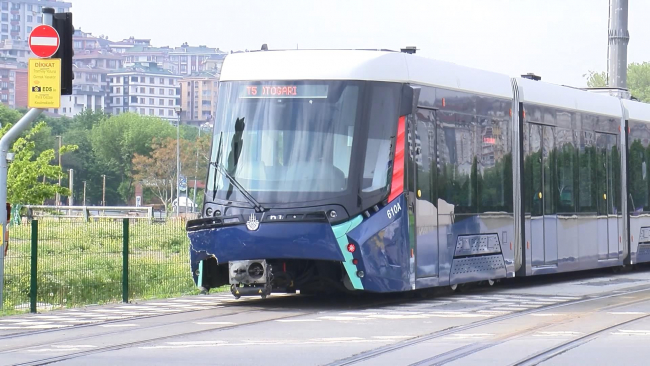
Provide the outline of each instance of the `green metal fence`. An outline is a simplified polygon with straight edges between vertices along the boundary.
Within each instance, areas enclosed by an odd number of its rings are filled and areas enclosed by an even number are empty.
[[[5,280],[2,313],[43,310],[122,301],[127,302],[134,299],[157,298],[197,293],[191,278],[188,254],[189,242],[184,229],[185,222],[181,220],[169,220],[162,222],[146,220],[128,220],[98,219],[87,222],[70,219],[43,219],[32,221],[26,225],[13,225],[10,229],[10,243],[8,255],[5,259]]]

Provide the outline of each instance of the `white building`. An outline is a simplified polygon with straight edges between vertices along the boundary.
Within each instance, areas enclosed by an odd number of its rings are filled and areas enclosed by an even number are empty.
[[[172,121],[177,121],[175,108],[180,105],[180,90],[179,81],[182,76],[174,75],[169,71],[161,68],[154,62],[138,63],[131,67],[108,73],[108,79],[110,90],[107,112],[115,114],[130,112],[142,115],[159,117]]]
[[[107,102],[108,89],[107,76],[108,70],[101,68],[83,65],[73,65],[75,77],[73,81],[73,95],[62,96],[61,101],[61,108],[56,112],[57,114],[72,117],[88,109],[95,111],[104,110]]]
[[[217,48],[210,48],[204,45],[194,47],[185,43],[179,47],[176,47],[168,52],[171,69],[174,74],[189,75],[199,72],[208,71],[212,71],[216,68],[218,74],[223,60],[227,54]]]
[[[56,12],[69,12],[72,4],[68,2],[52,0],[8,0],[6,1],[0,1],[0,40],[27,40],[29,35],[35,26],[42,25],[42,8],[47,7],[54,8]]]

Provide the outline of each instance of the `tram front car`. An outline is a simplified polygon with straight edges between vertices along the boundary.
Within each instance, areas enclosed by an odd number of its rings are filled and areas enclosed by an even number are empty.
[[[229,284],[235,297],[252,295],[265,297],[272,292],[320,292],[336,290],[400,291],[409,290],[412,264],[404,186],[405,116],[412,113],[412,87],[400,82],[372,81],[389,79],[371,76],[380,72],[372,64],[378,60],[368,51],[271,51],[228,55],[222,71],[202,218],[187,222],[193,276],[198,287],[205,290]]]

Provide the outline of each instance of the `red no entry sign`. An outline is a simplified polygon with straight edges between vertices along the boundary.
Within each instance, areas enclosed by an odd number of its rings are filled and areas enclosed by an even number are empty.
[[[29,46],[32,52],[37,56],[43,58],[48,58],[55,54],[59,48],[60,40],[58,32],[52,27],[48,25],[41,25],[35,28],[34,28],[29,37]]]

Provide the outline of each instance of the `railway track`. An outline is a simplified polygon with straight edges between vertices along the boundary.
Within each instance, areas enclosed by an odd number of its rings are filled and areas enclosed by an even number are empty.
[[[381,347],[330,363],[328,366],[341,366],[352,365],[375,359],[395,352],[402,351],[423,343],[481,327],[552,310],[609,299],[613,299],[646,292],[650,293],[650,285],[635,289],[585,298],[521,311],[505,315],[498,316],[468,324],[435,332],[393,344]],[[423,366],[442,365],[459,360],[500,344],[525,336],[550,326],[556,326],[562,323],[552,322],[542,322],[542,323],[526,329],[504,334],[491,341],[480,341],[456,348],[444,353],[409,364],[411,366]],[[579,346],[612,329],[650,317],[650,315],[643,315],[590,333],[582,337],[567,342],[515,363],[517,365],[533,365]],[[647,297],[618,303],[614,307],[628,306],[640,302],[648,301]],[[595,309],[592,311],[603,311],[613,306],[608,304]],[[568,318],[565,323],[573,320]]]
[[[230,325],[208,326],[198,330],[179,332],[153,337],[148,337],[137,341],[127,342],[75,352],[59,356],[49,357],[22,363],[15,363],[15,365],[42,365],[54,363],[94,354],[122,349],[173,338],[190,336],[209,332],[226,331],[238,328],[248,327],[280,320],[287,320],[310,315],[321,312],[323,309],[319,307],[312,310],[304,311],[295,314],[273,317],[266,319]],[[0,351],[0,358],[5,354],[17,351],[28,351],[47,345],[57,345],[74,343],[80,341],[86,342],[90,340],[113,335],[124,335],[126,331],[131,333],[140,332],[151,332],[156,333],[156,328],[171,328],[178,325],[184,325],[188,324],[188,319],[181,319],[175,321],[129,329],[122,329],[91,335],[67,336],[65,340],[51,342],[45,341],[25,346],[25,344]],[[199,322],[210,319],[214,321],[222,317],[240,316],[249,315],[263,311],[270,314],[275,310],[287,310],[279,306],[271,307],[267,306],[261,307],[255,306],[255,301],[251,301],[253,309],[219,315],[209,314],[189,320],[191,322]],[[394,305],[407,301],[404,297],[390,297],[371,302],[366,302],[352,306],[344,307],[348,310],[353,310],[361,308]],[[4,336],[0,340],[15,339],[28,339],[35,334],[47,333],[51,334],[94,326],[98,324],[86,324],[71,328],[15,334]],[[100,325],[109,324],[113,325],[128,322],[157,318],[170,315],[185,316],[189,313],[195,313],[210,312],[216,309],[207,309],[173,314],[164,314],[140,317],[104,322]],[[245,303],[234,303],[238,306],[245,306]],[[275,298],[274,301],[282,301],[283,298]],[[267,300],[264,305],[269,305]]]

